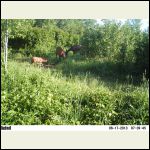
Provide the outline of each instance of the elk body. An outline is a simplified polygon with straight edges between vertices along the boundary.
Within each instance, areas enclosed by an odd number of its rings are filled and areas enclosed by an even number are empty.
[[[66,56],[70,50],[71,51],[74,53],[74,54],[78,52],[82,47],[82,45],[76,45],[72,46],[69,50],[66,51]]]
[[[31,62],[33,63],[42,64],[48,62],[48,59],[40,57],[32,57]]]
[[[64,58],[66,57],[66,53],[61,47],[57,47],[56,50],[56,58],[58,55],[59,59]]]

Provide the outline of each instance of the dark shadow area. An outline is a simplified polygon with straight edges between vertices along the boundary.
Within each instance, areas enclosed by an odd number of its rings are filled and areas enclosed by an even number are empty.
[[[80,64],[79,62],[77,63],[72,63],[64,62],[62,66],[57,69],[61,70],[64,75],[68,77],[71,75],[76,76],[86,76],[86,74],[89,74],[93,76],[94,77],[99,78],[105,82],[115,83],[116,82],[125,84],[125,83],[137,85],[141,84],[143,76],[142,72],[141,75],[136,69],[134,64],[123,64],[108,62],[101,62],[94,61],[90,62],[85,62]]]

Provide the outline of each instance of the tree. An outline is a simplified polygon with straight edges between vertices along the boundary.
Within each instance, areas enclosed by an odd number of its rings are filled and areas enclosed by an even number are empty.
[[[8,21],[6,18],[5,23],[5,40],[4,53],[4,58],[5,70],[7,73],[7,64],[8,50]]]

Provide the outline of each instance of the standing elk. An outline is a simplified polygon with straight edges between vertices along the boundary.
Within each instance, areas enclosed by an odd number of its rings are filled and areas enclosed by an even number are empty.
[[[58,55],[59,57],[60,60],[62,58],[60,57],[65,58],[66,57],[66,53],[61,47],[57,47],[56,50],[56,59]]]

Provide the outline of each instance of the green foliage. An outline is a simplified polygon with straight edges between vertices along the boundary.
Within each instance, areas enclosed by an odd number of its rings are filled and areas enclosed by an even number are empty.
[[[113,106],[114,108],[113,94],[106,88],[101,87],[99,90],[94,90],[89,92],[84,95],[82,100],[81,103],[81,109],[82,107],[81,115],[81,124],[90,124],[97,125],[108,124],[112,124],[111,120],[112,116],[116,114],[113,110],[114,110]],[[111,104],[110,102],[111,100]]]
[[[20,48],[23,48],[24,50],[23,54],[29,55],[30,54],[40,56],[40,55],[44,55],[45,53],[54,52],[57,46],[60,46],[66,49],[69,49],[72,45],[77,44],[79,44],[80,40],[80,36],[81,37],[83,33],[83,29],[82,22],[81,20],[60,20],[32,19],[34,20],[16,19],[13,20],[11,19],[8,20],[9,41],[9,47],[14,49],[11,51],[17,53]],[[5,20],[2,20],[1,26],[2,32],[2,42],[4,42],[5,26]],[[28,52],[25,51],[28,49]]]
[[[143,69],[147,71],[145,72],[149,72],[149,59],[148,55],[149,51],[149,43],[148,39],[149,34],[148,31],[140,31],[141,20],[137,19],[128,19],[123,25],[115,20],[102,19],[103,25],[97,25],[96,20],[88,19],[31,19],[10,19],[8,20],[9,42],[9,48],[12,48],[12,53],[21,53],[28,56],[30,55],[45,56],[55,53],[56,47],[60,46],[66,50],[67,50],[73,45],[80,44],[84,45],[83,46],[79,53],[87,57],[91,57],[106,58],[112,61],[119,63],[123,65],[127,63],[133,65],[131,64],[135,64],[136,72],[143,73]],[[5,19],[2,19],[1,26],[2,48],[3,48],[5,31],[6,30]],[[21,51],[18,49],[22,49]]]
[[[46,30],[42,28],[33,28],[33,30],[29,32],[28,31],[27,38],[27,49],[30,49],[30,54],[39,56],[42,55],[43,55],[50,52],[50,51],[54,51],[55,42],[54,39],[54,31],[49,29]]]
[[[120,125],[127,124],[139,124],[139,125],[143,124],[147,124],[149,122],[149,118],[147,114],[149,113],[148,106],[149,108],[148,95],[149,91],[145,89],[144,91],[140,88],[136,88],[134,91],[129,93],[129,92],[124,93],[120,91],[116,92],[116,98],[118,98],[118,100],[116,102],[115,111],[117,114],[115,117],[114,115],[113,124],[122,124]]]
[[[1,79],[2,83],[1,94],[1,110],[2,108],[1,124],[20,124],[24,125],[45,124],[57,124],[86,125],[90,124],[94,125],[129,124],[149,124],[149,105],[148,101],[149,95],[149,83],[147,80],[149,73],[149,31],[140,31],[140,20],[133,19],[128,20],[122,25],[114,20],[103,19],[103,25],[97,24],[95,20],[85,19],[70,19],[66,20],[58,19],[34,19],[30,20],[20,19],[8,19],[9,40],[8,59],[8,73],[5,75],[3,53],[1,59]],[[20,63],[24,61],[31,62],[31,56],[43,56],[48,58],[50,64],[56,63],[55,52],[57,46],[61,46],[64,50],[68,50],[71,46],[77,44],[83,45],[82,49],[75,55],[71,52],[68,53],[68,57],[59,63],[52,69],[50,68],[46,69],[37,67],[28,63]],[[1,21],[1,37],[2,51],[4,48],[6,27],[4,18]],[[9,60],[15,59],[17,62]]]
[[[81,41],[84,46],[84,50],[83,48],[82,53],[90,57],[96,56],[97,55],[102,56],[100,55],[104,55],[105,52],[102,49],[102,44],[101,46],[102,41],[101,43],[102,35],[101,30],[97,29],[90,29],[92,28],[88,29],[84,32],[84,37],[83,35],[82,41]]]
[[[9,38],[13,39],[16,38],[20,38],[24,39],[25,38],[28,31],[32,28],[34,21],[35,20],[27,19],[8,19],[8,26]],[[2,21],[1,24],[1,32],[4,32],[6,28],[4,27],[6,27],[5,24],[5,19],[0,20]]]
[[[57,67],[57,70],[51,70],[42,68],[38,68],[28,64],[29,63],[20,63],[13,61],[9,61],[8,66],[8,70],[9,70],[7,75],[4,74],[4,70],[2,70],[2,74],[1,105],[1,124],[28,125],[40,125],[44,124],[51,125],[55,124],[56,125],[100,125],[123,124],[148,124],[149,120],[148,111],[149,111],[148,96],[148,83],[145,79],[143,83],[138,87],[129,84],[125,85],[114,84],[110,87],[105,85],[94,78],[89,74],[82,76],[78,77],[70,74],[70,77],[65,76]],[[74,65],[74,67],[77,62],[75,60]]]
[[[140,20],[133,19],[131,20],[127,20],[125,24],[122,25],[114,20],[112,21],[107,20],[103,20],[104,24],[105,25],[97,26],[93,26],[93,28],[87,28],[84,33],[81,41],[84,46],[85,46],[82,51],[82,54],[86,55],[86,57],[92,57],[107,58],[112,61],[119,63],[123,66],[125,64],[136,64],[135,67],[136,72],[137,72],[141,74],[146,70],[146,72],[149,72],[149,33],[146,31],[141,31],[140,28]]]
[[[140,72],[145,73],[146,70],[146,74],[149,75],[149,33],[143,33],[140,41],[138,41],[137,46],[137,48],[135,50],[135,56],[136,60],[135,63],[137,72],[140,73]]]

